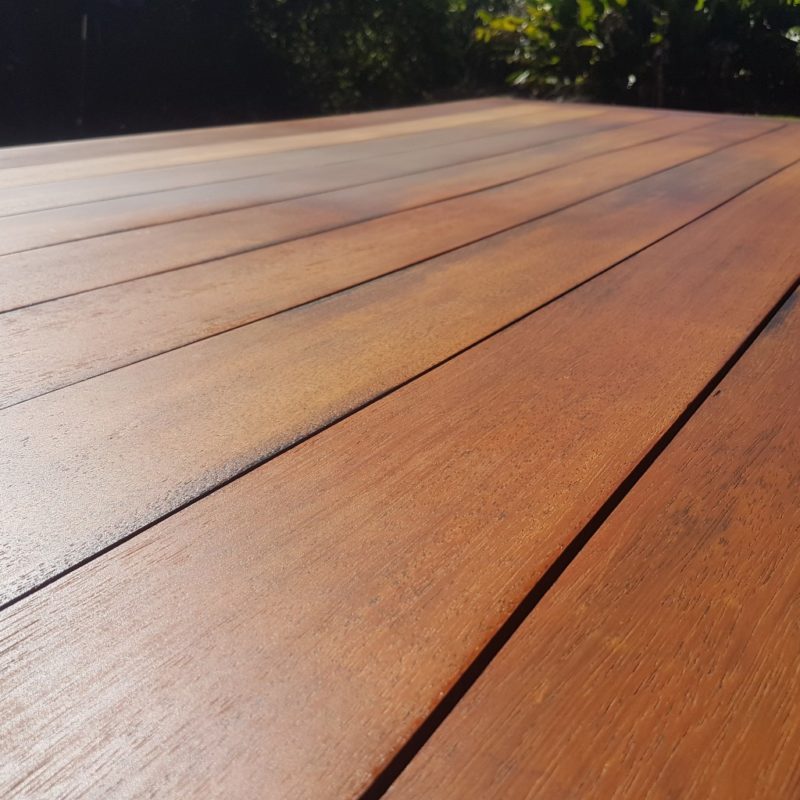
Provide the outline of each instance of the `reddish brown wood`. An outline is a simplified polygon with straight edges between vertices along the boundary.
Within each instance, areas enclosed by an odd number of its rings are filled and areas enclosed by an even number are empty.
[[[468,148],[475,158],[517,150],[544,142],[605,130],[648,120],[669,119],[675,131],[709,123],[719,119],[710,115],[665,115],[645,110],[619,109],[587,117],[580,114],[576,118],[551,121],[549,114],[520,115],[509,118],[490,119],[483,123],[375,139],[361,142],[317,147],[263,155],[246,156],[160,168],[65,180],[33,185],[0,189],[0,214],[14,214],[200,185],[356,161],[375,156],[385,156],[418,150],[436,148],[444,154],[451,147]]]
[[[794,799],[800,796],[800,572],[798,489],[800,485],[800,300],[797,293],[602,527],[400,778],[389,798],[620,798],[665,797]]]
[[[281,172],[131,196],[119,196],[98,202],[80,203],[0,219],[1,252],[13,252],[205,215],[330,192],[352,186],[364,186],[366,191],[381,192],[380,182],[404,176],[416,176],[418,182],[436,182],[447,179],[429,171],[456,164],[460,173],[488,176],[495,172],[497,182],[526,174],[526,166],[537,152],[517,147],[507,154],[481,160],[487,146],[483,139],[450,142],[447,146],[425,147],[393,139],[391,146],[370,156],[367,147],[363,157],[337,162],[333,147],[296,151],[313,165],[294,170],[281,167]],[[650,134],[636,130],[629,136],[634,141],[644,141],[703,124],[690,116],[664,119]],[[549,117],[543,117],[542,124],[528,123],[525,132],[532,144],[552,141],[551,150],[562,145],[564,130],[545,123]],[[588,153],[614,149],[625,144],[626,132],[619,132],[620,145],[615,145],[609,136],[600,139],[607,145],[584,146]],[[561,147],[562,163],[570,163],[569,152],[574,140],[567,138]],[[334,159],[333,163],[314,164],[308,157],[321,152]],[[573,143],[580,158],[582,140]],[[45,198],[50,184],[40,190]],[[385,145],[385,140],[375,140],[375,144]],[[488,186],[491,178],[483,177]]]
[[[626,151],[615,158],[592,159],[572,166],[572,179],[561,170],[420,209],[405,212],[196,267],[107,288],[0,315],[0,407],[255,320],[452,249],[525,222],[611,184],[631,178],[692,154],[678,143],[664,155],[664,140],[651,147]],[[589,156],[596,148],[633,142],[665,132],[665,127],[644,125],[578,142],[571,147],[537,148],[535,158],[517,154],[505,167],[496,159],[490,159],[486,172],[497,180],[510,170],[542,168]],[[709,207],[719,200],[718,189],[709,199]],[[585,179],[583,169],[590,170],[592,178]]]
[[[0,792],[1,798],[356,797],[382,772],[492,638],[591,517],[630,487],[626,478],[664,433],[683,425],[698,395],[797,279],[800,127],[777,121],[500,100],[266,126],[177,133],[0,152],[0,209],[43,210],[0,219],[0,249],[158,222],[166,223],[0,257],[0,306],[33,304],[0,316],[0,397],[19,404],[0,410]],[[796,535],[798,316],[794,310],[761,337],[568,570],[394,789],[402,797],[647,796],[791,797],[798,787],[797,561],[789,551]],[[314,196],[178,222],[168,219],[307,191]],[[319,193],[358,177],[371,186]],[[379,182],[401,167],[429,172]]]
[[[797,192],[800,167],[794,167],[411,384],[6,610],[0,617],[0,667],[8,685],[0,721],[0,774],[5,785],[35,796],[91,790],[99,795],[354,797],[410,734],[553,559],[763,317],[796,277]],[[182,450],[174,428],[142,436],[155,412],[126,419],[119,394],[116,427],[96,441],[110,471],[120,458],[158,484],[163,460]],[[237,427],[226,430],[204,419],[204,440],[217,449],[255,422],[256,400],[246,408],[231,401],[225,410]],[[156,386],[137,381],[138,391],[166,396],[190,419],[203,411],[180,395],[187,374],[173,371]],[[331,315],[329,360],[344,366],[345,315]],[[150,445],[147,449],[113,449],[128,428]],[[618,212],[631,214],[648,200],[644,192],[627,195]],[[105,500],[127,500],[122,481],[102,490]],[[78,482],[86,462],[77,458],[61,468]],[[310,378],[305,399],[331,390]],[[431,297],[420,279],[416,301],[424,309]],[[213,379],[231,392],[236,383],[219,370]],[[386,306],[375,318],[399,323]],[[92,425],[103,425],[95,394]],[[598,246],[594,236],[586,232],[585,253]],[[302,358],[315,358],[319,335]],[[353,330],[367,329],[351,316]]]
[[[741,149],[733,148],[676,170],[666,172],[548,218],[339,295],[31,400],[3,411],[4,447],[0,457],[0,484],[8,487],[4,500],[13,527],[6,555],[0,562],[0,595],[9,597],[124,536],[428,368],[686,222],[739,189],[743,189],[800,153],[800,131],[773,140],[762,137]],[[782,209],[797,186],[790,182],[790,189],[776,194]],[[62,475],[75,476],[65,486]]]
[[[349,128],[506,107],[518,101],[505,97],[494,97],[375,111],[265,123],[259,123],[97,138],[66,142],[8,147],[0,150],[0,168],[48,164],[104,156],[226,141],[291,135],[301,132],[316,132]]]
[[[469,168],[458,165],[368,185],[126,232],[0,258],[0,309],[7,309],[218,258],[374,218],[493,186],[503,179],[515,179],[526,172],[511,158],[477,162]],[[626,158],[619,156],[566,169],[560,180],[547,176],[538,202],[553,208],[549,195],[553,190],[570,202],[701,155],[736,142],[764,134],[777,124],[759,121],[729,121],[713,129],[705,128],[671,138],[668,147],[658,143],[640,146]],[[528,172],[563,162],[563,153],[558,145],[551,151],[531,150],[526,159]],[[755,150],[786,157],[785,143],[797,139],[792,129],[766,138]],[[31,243],[24,225],[15,235],[6,237],[0,248],[15,249]]]
[[[284,136],[236,140],[226,140],[204,144],[182,146],[173,142],[169,147],[152,151],[135,151],[45,164],[41,163],[15,167],[10,166],[0,171],[0,187],[7,187],[47,183],[52,181],[122,172],[137,169],[149,169],[249,155],[273,153],[347,142],[367,141],[377,137],[387,137],[420,131],[450,128],[477,123],[490,119],[547,114],[554,119],[581,115],[590,116],[601,113],[600,107],[581,107],[562,109],[544,106],[532,107],[526,104],[511,104],[504,106],[486,108],[458,113],[322,131],[303,132]]]

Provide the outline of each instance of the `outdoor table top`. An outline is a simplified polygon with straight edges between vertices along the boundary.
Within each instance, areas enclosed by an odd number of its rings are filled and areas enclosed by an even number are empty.
[[[800,125],[780,119],[489,98],[345,116],[0,149],[0,796],[7,798],[571,798],[800,798],[800,202]]]

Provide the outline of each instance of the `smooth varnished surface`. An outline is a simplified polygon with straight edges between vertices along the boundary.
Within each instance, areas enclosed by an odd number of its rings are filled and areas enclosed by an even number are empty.
[[[798,280],[800,127],[777,120],[494,98],[356,115],[9,149],[0,154],[0,796],[15,798],[377,798],[390,788],[399,797],[795,797],[800,749],[796,558],[798,315],[787,300]]]
[[[401,778],[390,798],[560,798],[567,794],[583,797],[788,798],[800,796],[800,572],[798,488],[800,484],[800,307],[796,292],[765,332],[614,513]]]
[[[653,158],[656,142],[689,126],[703,125],[690,117],[628,126],[605,135],[581,136],[481,163],[483,175],[497,186],[480,189],[480,183],[463,195],[302,239],[138,280],[134,279],[0,316],[0,383],[6,386],[0,397],[2,407],[137,360],[239,326],[470,243],[547,214],[577,198],[608,190],[643,169],[631,163],[621,170],[617,159],[593,157],[596,152],[625,150],[625,157]],[[717,145],[715,126],[710,131],[689,139],[686,151],[681,140],[672,142],[669,159],[692,157],[695,145],[704,148],[709,134]],[[592,171],[593,179],[585,182],[582,167],[572,176],[556,167],[578,161]],[[553,175],[535,180],[529,178],[554,169]],[[74,334],[66,339],[59,333],[67,326]],[[653,142],[649,147],[628,149],[641,142]],[[660,163],[646,159],[647,171]]]
[[[131,365],[5,410],[6,446],[0,465],[0,479],[12,486],[5,499],[16,525],[10,538],[26,556],[0,562],[0,597],[8,598],[119,539],[427,369],[648,244],[800,156],[800,139],[779,131],[633,183],[542,221],[537,221],[332,297]],[[574,183],[552,171],[548,191],[533,195],[545,210],[585,196],[587,181],[578,174]],[[639,179],[643,168],[630,152],[611,154],[608,168]],[[51,487],[61,474],[73,475],[56,506],[48,501]],[[61,533],[56,539],[49,533],[56,525]],[[655,153],[642,153],[646,165]]]

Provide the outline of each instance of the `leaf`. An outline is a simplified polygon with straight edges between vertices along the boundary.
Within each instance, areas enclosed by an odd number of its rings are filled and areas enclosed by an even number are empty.
[[[578,12],[578,22],[581,27],[588,31],[594,31],[595,27],[595,19],[597,14],[592,0],[577,0]]]
[[[493,18],[488,25],[494,30],[506,33],[512,33],[523,24],[524,20],[518,17],[509,15],[505,16]]]
[[[509,76],[509,82],[513,85],[518,86],[527,84],[530,80],[531,76],[530,70],[523,70]]]

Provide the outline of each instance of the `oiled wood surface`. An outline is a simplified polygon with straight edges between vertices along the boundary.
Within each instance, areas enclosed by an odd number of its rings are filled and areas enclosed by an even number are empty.
[[[208,161],[231,157],[282,152],[315,146],[364,141],[378,137],[387,137],[427,130],[451,128],[487,120],[536,114],[536,107],[531,108],[524,104],[514,104],[487,110],[467,111],[457,114],[377,124],[366,127],[345,128],[323,132],[301,133],[283,136],[217,142],[206,144],[188,144],[147,152],[139,151],[60,162],[6,168],[0,174],[0,188],[32,184],[42,184],[57,180],[115,173],[138,169],[147,169]],[[582,113],[589,116],[600,113],[599,109],[584,107],[582,111],[568,112],[573,116]]]
[[[0,257],[0,309],[4,310],[219,258],[375,218],[486,188],[564,163],[561,143],[551,148],[535,148],[526,154],[479,161],[467,167],[458,164],[366,185],[340,189],[306,197],[128,231]],[[633,169],[650,153],[654,170],[709,153],[738,141],[764,135],[777,127],[775,123],[748,120],[726,124],[713,132],[704,128],[676,136],[670,147],[641,145],[628,159],[617,157],[611,163]],[[564,181],[563,193],[571,186],[576,193],[604,177],[615,185],[625,181],[606,169],[570,169],[572,182]],[[12,231],[0,248],[17,249],[29,235],[23,225],[15,235]],[[784,137],[768,137],[763,147],[781,152]]]
[[[800,478],[800,307],[796,294],[588,544],[398,781],[390,798],[558,798],[565,797],[791,798],[800,796],[800,506],[797,501]]]
[[[542,221],[531,223],[313,304],[248,325],[8,408],[3,413],[5,447],[0,455],[0,481],[10,487],[4,499],[13,523],[7,538],[9,555],[0,560],[0,597],[8,598],[108,545],[421,372],[671,231],[800,156],[800,134],[793,127],[634,183]],[[64,474],[71,476],[53,503],[51,487]],[[619,170],[637,163],[627,158]],[[781,192],[778,203],[788,203],[788,196]]]
[[[100,797],[117,779],[111,755],[136,723],[148,732],[146,743],[125,750],[130,770],[124,793],[145,795],[156,790],[200,797],[207,790],[239,796],[354,796],[378,766],[395,750],[555,556],[777,301],[796,274],[794,251],[785,238],[800,220],[775,214],[798,189],[800,166],[743,196],[404,388],[192,506],[10,609],[2,635],[9,648],[3,672],[13,675],[21,712],[5,719],[2,741],[21,743],[5,762],[15,765],[32,746],[35,754],[25,788],[45,795],[51,785],[82,785],[76,763],[91,770],[93,791]],[[47,747],[50,717],[69,730],[69,745],[53,753]],[[93,699],[87,710],[82,689],[63,692],[63,672],[84,677]],[[112,648],[100,646],[122,620],[136,620]],[[687,276],[686,259],[702,254]],[[765,265],[755,278],[753,262]]]
[[[306,132],[336,130],[437,116],[441,116],[510,106],[514,101],[507,98],[495,97],[368,112],[265,123],[258,123],[131,135],[3,148],[0,152],[0,167],[5,168],[72,161],[84,158],[163,149],[176,146],[205,144],[222,141],[235,141],[251,138],[268,138]],[[529,107],[543,104],[529,103]]]
[[[630,110],[589,115],[565,109],[555,116],[551,113],[535,113],[443,130],[426,131],[348,144],[321,146],[281,153],[230,158],[207,162],[59,181],[54,183],[0,189],[0,214],[13,214],[65,206],[81,205],[94,201],[173,190],[204,184],[231,182],[239,179],[260,177],[264,190],[270,185],[262,178],[269,174],[354,162],[374,156],[388,156],[412,151],[442,148],[444,153],[453,147],[476,158],[517,150],[541,143],[623,126],[640,121],[662,119],[678,128],[682,125],[687,128],[707,123],[716,118],[705,115],[682,115],[665,117],[650,111]],[[126,221],[127,226],[133,227],[135,220]],[[100,206],[94,206],[95,210],[105,210]]]
[[[791,627],[792,561],[775,561],[797,531],[793,498],[796,413],[797,332],[785,310],[765,335],[755,334],[798,280],[800,128],[784,121],[495,98],[359,115],[0,150],[0,653],[0,796],[13,798],[118,797],[379,797],[407,763],[395,791],[405,796],[525,796],[534,780],[546,796],[792,796],[797,786],[798,689]],[[553,564],[572,561],[499,656],[484,649]],[[631,523],[620,524],[626,500],[580,553],[583,527],[631,489],[629,477],[666,433],[678,436],[631,491]],[[640,611],[634,656],[580,658]],[[722,367],[743,351],[740,400],[726,407],[727,388],[694,411]],[[552,707],[542,728],[525,700],[540,668],[551,671]],[[670,524],[713,543],[721,525],[735,538],[712,558],[683,549]],[[718,449],[696,446],[687,467],[667,460],[695,425],[713,430]],[[689,563],[693,605],[658,603]],[[630,555],[605,563],[596,553],[615,524]],[[640,693],[649,715],[602,694]],[[687,522],[672,512],[674,497],[696,498]],[[497,685],[503,702],[476,706],[484,685]],[[534,661],[514,643],[524,634],[541,652]],[[461,704],[438,706],[454,684],[464,693]],[[558,598],[589,597],[606,616]],[[690,666],[670,672],[677,654],[691,653]],[[734,609],[711,596],[744,597]],[[786,507],[761,507],[777,491]],[[474,687],[476,656],[488,670]],[[747,548],[775,540],[755,558]],[[587,723],[570,729],[573,710]]]
[[[462,143],[451,142],[444,146],[415,146],[409,142],[410,151],[352,158],[346,161],[308,167],[184,188],[117,197],[100,202],[82,203],[0,219],[0,234],[3,240],[3,252],[13,252],[179,220],[214,214],[221,211],[265,205],[282,200],[319,194],[353,186],[363,186],[391,178],[423,173],[419,180],[427,179],[426,171],[452,165],[485,176],[492,174],[497,182],[525,175],[530,157],[521,143],[503,158],[490,158],[499,150],[501,155],[508,150],[508,144],[488,137]],[[552,141],[570,143],[563,126],[543,125],[529,127],[524,133],[531,146]],[[677,129],[696,127],[703,123],[690,117],[664,120],[660,128],[633,131],[633,139],[655,139]],[[624,134],[618,145],[610,136],[587,148],[588,154],[626,145]],[[562,163],[569,163],[567,146]],[[579,142],[575,158],[581,158]],[[436,176],[431,176],[431,182],[439,182]]]
[[[547,174],[512,181],[496,188],[438,202],[432,206],[403,212],[264,249],[78,295],[0,315],[0,408],[5,406],[252,321],[466,245],[610,189],[704,154],[719,132],[715,129],[671,138],[668,152],[661,145],[664,127],[634,126],[624,131],[615,131],[608,142],[600,135],[567,150],[541,148],[529,159],[515,155],[512,170],[521,164],[525,172],[557,167],[564,159],[579,161]],[[722,193],[741,178],[729,174],[709,196],[709,207],[724,198]],[[616,155],[588,157],[597,146],[608,147],[617,139]],[[503,176],[502,164],[489,165],[486,175]],[[637,147],[632,144],[656,135],[659,141]],[[66,339],[61,333],[66,327],[73,333]],[[694,210],[688,205],[677,213]]]

